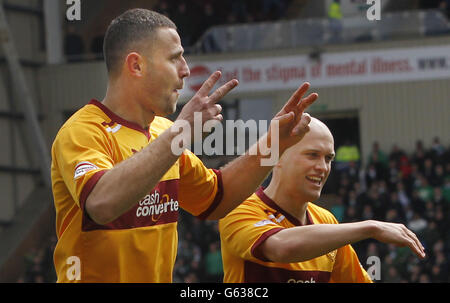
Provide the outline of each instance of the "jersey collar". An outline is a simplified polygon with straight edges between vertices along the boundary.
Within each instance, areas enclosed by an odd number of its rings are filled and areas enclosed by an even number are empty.
[[[276,210],[286,217],[291,223],[297,226],[303,226],[303,224],[296,218],[284,210],[264,193],[264,187],[261,186],[255,194],[268,206]],[[310,225],[314,223],[312,219],[308,210],[306,210],[306,225]]]
[[[146,135],[146,136],[149,141],[151,137],[149,127],[145,128],[143,128],[139,125],[138,124],[124,119],[117,115],[108,108],[103,104],[97,100],[96,99],[92,99],[88,104],[96,106],[106,114],[111,120],[111,122],[114,122],[131,129],[133,129],[142,133]]]

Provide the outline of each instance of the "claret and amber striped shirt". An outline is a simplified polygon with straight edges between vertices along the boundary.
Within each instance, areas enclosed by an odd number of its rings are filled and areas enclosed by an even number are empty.
[[[220,171],[207,169],[199,159],[189,151],[185,151],[154,188],[128,211],[109,224],[99,225],[89,218],[85,210],[85,202],[95,185],[105,173],[116,165],[144,148],[172,125],[172,121],[156,116],[149,128],[144,129],[138,125],[120,118],[98,101],[93,100],[77,112],[64,124],[58,133],[52,147],[52,186],[56,211],[56,227],[58,239],[54,254],[54,260],[58,282],[171,282],[177,250],[177,223],[179,206],[199,218],[206,218],[217,206],[223,194]]]

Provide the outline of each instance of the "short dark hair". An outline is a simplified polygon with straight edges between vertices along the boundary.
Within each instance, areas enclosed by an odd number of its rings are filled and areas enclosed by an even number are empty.
[[[120,65],[127,53],[140,42],[151,37],[155,30],[162,27],[177,29],[175,24],[167,17],[157,12],[146,9],[137,8],[128,10],[113,20],[109,26],[105,34],[103,48],[108,74],[111,75],[117,72]]]

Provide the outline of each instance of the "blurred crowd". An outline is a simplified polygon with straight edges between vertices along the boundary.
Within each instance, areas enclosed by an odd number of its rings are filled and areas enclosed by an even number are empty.
[[[233,0],[227,1],[197,0],[183,1],[167,0],[159,0],[152,9],[170,18],[177,26],[181,41],[186,53],[189,53],[190,47],[194,45],[208,29],[215,25],[272,21],[285,18],[289,3],[293,0]],[[75,26],[68,24],[66,30],[64,42],[64,50],[69,62],[74,62],[84,60],[88,58],[93,59],[103,59],[102,51],[103,45],[103,35],[97,35],[86,45],[81,33],[78,32]]]
[[[29,253],[24,256],[25,270],[19,278],[17,282],[20,283],[51,283],[56,282],[56,273],[54,268],[53,259],[53,255],[54,249],[56,245],[57,240],[56,236],[52,235],[38,247],[33,248]]]
[[[400,248],[393,245],[384,245],[372,239],[353,244],[363,266],[367,269],[371,265],[366,263],[367,258],[371,256],[378,256],[381,261],[381,282],[449,282],[450,235],[447,231],[450,225],[450,148],[446,149],[436,136],[430,148],[426,148],[421,140],[417,142],[415,150],[410,154],[405,153],[396,144],[388,154],[379,148],[379,144],[375,141],[366,167],[359,167],[359,162],[348,161],[347,165],[337,162],[336,166],[342,165],[335,171],[339,183],[337,187],[337,203],[330,209],[341,223],[373,219],[392,222],[402,223],[414,232],[425,247],[427,256],[424,260],[420,260],[410,252],[409,248]]]
[[[288,5],[291,0],[247,0],[213,1],[196,0],[187,2],[188,1],[160,0],[155,10],[167,16],[174,21],[178,28],[183,46],[188,47],[192,45],[212,26],[226,24],[247,23],[279,20],[285,17]]]
[[[181,210],[178,225],[179,236],[178,253],[174,269],[173,282],[178,283],[211,282],[221,283],[223,279],[223,272],[222,259],[220,249],[220,239],[217,221],[201,221]]]

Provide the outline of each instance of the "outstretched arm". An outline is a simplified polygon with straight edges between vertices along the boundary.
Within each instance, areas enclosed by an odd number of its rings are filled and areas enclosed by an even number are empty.
[[[304,98],[303,97],[310,87],[309,83],[304,83],[291,97],[283,108],[273,119],[267,133],[263,136],[243,155],[233,161],[222,169],[221,168],[223,182],[224,194],[222,201],[211,215],[206,219],[213,220],[222,218],[253,193],[264,180],[278,160],[286,149],[300,141],[309,130],[309,123],[311,119],[309,115],[304,113],[304,110],[318,98],[317,94],[313,93]]]
[[[172,152],[173,142],[180,138],[179,130],[174,125],[163,133],[158,138],[141,151],[117,165],[102,176],[89,195],[86,201],[85,208],[90,217],[97,223],[103,225],[113,221],[134,206],[151,190],[156,186],[162,177],[177,160],[180,155]],[[231,80],[208,96],[209,92],[221,76],[220,71],[212,74],[197,93],[184,107],[178,118],[190,125],[194,125],[194,113],[201,113],[203,121],[212,120],[223,120],[220,114],[221,108],[216,103],[232,89],[238,85],[237,80]]]
[[[403,247],[408,246],[420,259],[425,257],[424,248],[414,233],[408,229],[403,224],[399,224],[370,220],[360,222],[337,224],[316,224],[285,229],[267,238],[259,247],[260,251],[265,257],[274,262],[286,263],[306,261],[323,255],[329,252],[339,248],[365,239],[372,238],[382,242],[392,244]]]

